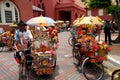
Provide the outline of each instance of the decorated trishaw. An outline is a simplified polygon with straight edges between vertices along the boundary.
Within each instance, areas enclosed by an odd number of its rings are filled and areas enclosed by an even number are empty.
[[[10,49],[13,49],[14,38],[14,34],[9,31],[7,31],[1,34],[0,35],[0,51],[4,51],[2,50],[6,47]]]
[[[66,30],[66,23],[62,20],[56,20],[56,25],[57,27],[59,32],[62,32]]]
[[[110,49],[110,47],[103,41],[101,41],[96,37],[100,35],[101,25],[103,25],[102,21],[99,17],[95,17],[91,16],[87,17],[82,16],[82,17],[74,21],[74,25],[77,26],[78,26],[77,29],[75,36],[77,36],[74,42],[73,47],[73,58],[75,65],[79,67],[81,66],[82,72],[87,80],[102,80],[104,73],[104,68],[103,64],[102,64],[104,60],[107,60],[107,54],[109,53]]]
[[[49,26],[46,24],[41,24],[43,25],[38,24],[37,27],[39,29],[33,30],[31,30],[32,33],[34,38],[30,43],[29,47],[26,47],[26,44],[22,44],[20,43],[15,46],[15,47],[17,51],[18,52],[19,52],[18,56],[17,57],[17,53],[14,54],[16,62],[19,64],[19,80],[29,80],[31,75],[33,74],[38,75],[36,76],[45,75],[51,75],[53,72],[56,66],[56,59],[57,59],[55,50],[53,46],[49,46],[50,43],[49,43],[51,39],[49,34],[47,33],[49,33],[49,29],[47,30],[43,30],[44,26]],[[20,42],[25,42],[23,38],[22,38]]]
[[[56,59],[57,59],[56,55],[55,50],[54,48],[49,46],[49,40],[44,39],[40,39],[34,38],[36,39],[32,41],[30,47],[26,47],[28,46],[26,44],[22,44],[20,43],[15,46],[17,49],[16,48],[17,52],[19,52],[19,58],[17,55],[18,53],[15,53],[15,59],[19,65],[19,80],[24,79],[22,80],[27,80],[27,79],[29,80],[31,72],[32,70],[32,74],[35,74],[39,76],[40,75],[51,75],[53,72],[56,66]],[[25,40],[21,39],[22,41],[20,42],[25,42],[23,41]]]
[[[9,50],[14,50],[14,46],[13,48],[14,42],[14,37],[15,31],[17,28],[17,24],[18,23],[14,22],[10,25],[9,24],[10,28],[10,31],[5,31],[4,33],[0,34],[0,51]],[[4,48],[5,48],[5,49],[4,50]]]

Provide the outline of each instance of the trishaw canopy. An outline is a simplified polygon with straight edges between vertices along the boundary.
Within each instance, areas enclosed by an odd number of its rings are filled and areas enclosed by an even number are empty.
[[[77,26],[85,24],[94,25],[103,25],[103,23],[102,19],[97,16],[85,16],[87,17],[82,16],[81,18],[77,18],[73,23],[73,25]]]

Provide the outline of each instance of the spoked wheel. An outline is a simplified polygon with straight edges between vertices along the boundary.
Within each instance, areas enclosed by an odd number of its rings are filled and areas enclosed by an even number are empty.
[[[4,50],[3,49],[5,45],[3,42],[0,42],[0,52]]]
[[[83,61],[82,68],[82,72],[86,79],[89,80],[102,80],[102,79],[104,75],[104,67],[102,63],[100,63],[96,62],[96,64],[94,61],[94,63],[90,61],[94,59],[89,57],[87,58]]]
[[[120,70],[115,70],[112,74],[112,79],[110,80],[120,80]]]
[[[24,63],[21,63],[19,66],[19,80],[28,80],[28,75],[26,67]]]
[[[68,39],[68,43],[71,47],[73,45],[72,38],[72,37],[71,35]]]
[[[73,51],[73,63],[77,66],[81,65],[80,64],[80,61],[77,59],[80,58],[80,54],[75,48]]]

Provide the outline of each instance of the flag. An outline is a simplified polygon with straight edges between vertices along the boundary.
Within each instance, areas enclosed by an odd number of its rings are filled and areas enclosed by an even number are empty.
[[[20,55],[18,58],[17,54],[20,54],[15,52],[14,55],[14,57],[17,63],[20,64],[20,57],[19,59]]]
[[[15,44],[15,46],[14,46],[16,51],[18,51],[16,52],[20,51],[20,49],[18,45],[19,44]]]

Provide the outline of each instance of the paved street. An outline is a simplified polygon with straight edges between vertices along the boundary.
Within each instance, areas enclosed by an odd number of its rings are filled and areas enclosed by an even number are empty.
[[[39,76],[39,77],[37,76],[31,77],[31,80],[86,80],[83,75],[77,67],[73,64],[72,55],[72,47],[68,45],[68,38],[70,35],[70,33],[68,32],[61,32],[59,35],[59,45],[57,51],[56,50],[57,56],[57,66],[54,72],[51,76]],[[0,55],[0,80],[18,80],[18,66],[14,59],[13,54],[13,52],[1,52]],[[103,80],[110,80],[110,78],[107,74],[106,72]]]

